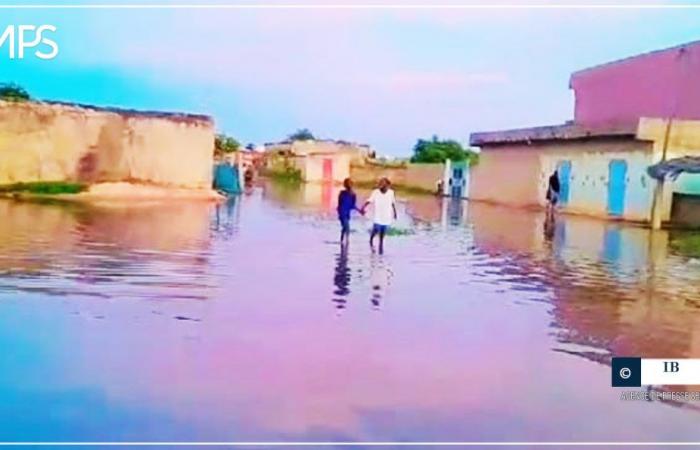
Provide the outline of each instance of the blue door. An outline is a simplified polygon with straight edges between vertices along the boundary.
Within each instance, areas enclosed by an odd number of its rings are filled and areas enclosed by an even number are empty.
[[[609,164],[608,195],[608,214],[616,216],[622,216],[624,211],[626,184],[627,164],[625,160],[612,160]]]
[[[560,183],[560,194],[559,203],[562,205],[567,205],[569,201],[570,193],[571,164],[572,162],[568,161],[560,161],[557,166],[558,175]]]

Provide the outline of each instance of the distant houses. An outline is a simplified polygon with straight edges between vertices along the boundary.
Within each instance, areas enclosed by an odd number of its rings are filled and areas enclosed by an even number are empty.
[[[336,140],[330,140],[309,139],[307,140],[290,140],[274,143],[264,144],[268,170],[278,171],[288,167],[298,171],[303,181],[310,182],[342,182],[350,173],[350,165],[356,163],[363,163],[366,158],[373,154],[368,145]]]
[[[688,44],[624,59],[576,72],[571,76],[570,85],[575,94],[574,120],[560,125],[501,131],[472,133],[469,143],[482,149],[479,164],[471,170],[470,198],[523,207],[544,205],[548,177],[557,168],[560,180],[562,207],[568,212],[648,223],[653,223],[654,219],[688,225],[689,204],[696,204],[700,198],[700,175],[683,174],[674,182],[659,183],[647,173],[647,168],[655,163],[685,156],[700,156],[700,41]]]

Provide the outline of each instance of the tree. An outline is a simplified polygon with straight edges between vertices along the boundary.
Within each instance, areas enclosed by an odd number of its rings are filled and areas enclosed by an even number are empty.
[[[228,136],[224,134],[218,134],[215,138],[215,151],[223,153],[231,153],[235,152],[239,150],[241,145],[235,138]]]
[[[31,99],[31,98],[27,91],[22,87],[16,84],[12,83],[4,83],[0,85],[0,100],[13,101],[27,101]]]
[[[448,159],[452,161],[467,161],[474,164],[478,158],[478,153],[470,149],[465,149],[459,142],[449,139],[445,140],[441,140],[435,135],[429,140],[419,139],[414,146],[411,162],[416,163],[441,163]]]
[[[304,129],[299,129],[295,132],[289,135],[288,138],[289,140],[293,141],[314,140],[315,138],[311,131],[306,128],[302,128]]]

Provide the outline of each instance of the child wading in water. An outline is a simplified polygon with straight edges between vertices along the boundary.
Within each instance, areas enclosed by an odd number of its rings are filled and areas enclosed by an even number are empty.
[[[341,224],[341,235],[340,239],[341,245],[347,244],[349,241],[350,225],[350,218],[352,210],[355,210],[363,214],[364,214],[356,205],[356,195],[352,188],[352,181],[350,178],[346,178],[343,183],[344,189],[339,193],[337,210],[339,219]]]
[[[373,251],[375,235],[379,234],[379,253],[382,254],[384,249],[383,246],[385,234],[392,223],[397,217],[394,192],[390,187],[390,181],[385,177],[379,180],[378,190],[376,188],[360,210],[363,214],[369,204],[373,203],[373,226],[370,239],[370,245]]]

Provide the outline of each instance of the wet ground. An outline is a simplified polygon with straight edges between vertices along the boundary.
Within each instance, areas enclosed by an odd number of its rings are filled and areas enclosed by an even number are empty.
[[[318,186],[293,188],[270,184],[220,206],[201,203],[81,205],[1,201],[0,231],[0,441],[167,440],[518,441],[700,440],[700,404],[620,401],[620,391],[610,387],[610,355],[700,358],[700,254],[695,254],[697,235],[660,232],[574,217],[561,217],[545,230],[543,214],[427,197],[402,198],[398,235],[387,238],[385,255],[372,254],[367,246],[366,221],[356,217],[349,250],[341,252],[333,209],[336,191]]]

